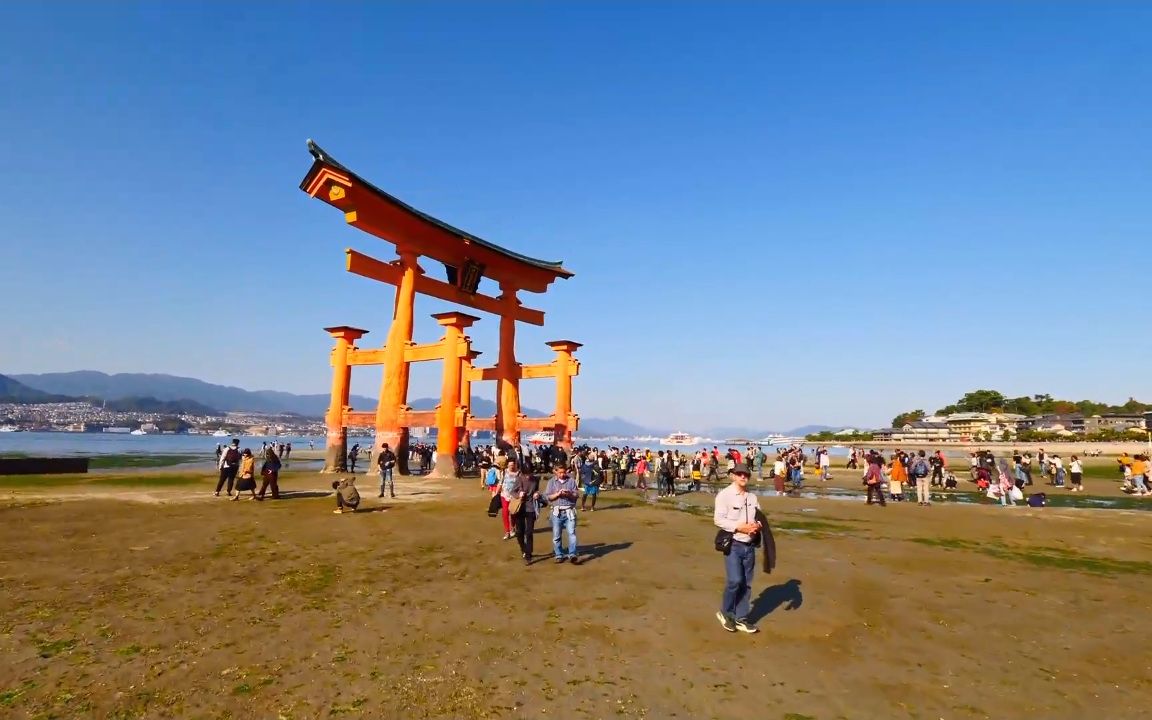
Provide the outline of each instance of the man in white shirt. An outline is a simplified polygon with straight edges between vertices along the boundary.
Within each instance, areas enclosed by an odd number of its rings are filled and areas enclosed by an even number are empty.
[[[722,597],[722,605],[717,617],[724,629],[729,632],[757,633],[758,629],[749,619],[752,579],[756,563],[755,550],[761,526],[755,517],[759,507],[757,497],[746,490],[750,474],[747,464],[739,463],[734,465],[729,474],[733,482],[716,495],[714,511],[714,524],[722,530],[732,533],[731,549],[725,554],[726,585]]]

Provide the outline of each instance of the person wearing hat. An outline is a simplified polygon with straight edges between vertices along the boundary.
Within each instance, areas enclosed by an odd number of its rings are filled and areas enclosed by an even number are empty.
[[[714,524],[723,531],[732,534],[731,546],[724,556],[725,560],[726,585],[722,597],[721,609],[715,615],[724,629],[729,632],[739,631],[751,634],[760,631],[749,619],[752,578],[756,564],[755,550],[762,525],[755,517],[760,510],[757,497],[746,490],[751,473],[745,463],[736,463],[729,474],[733,482],[718,493],[715,499]]]

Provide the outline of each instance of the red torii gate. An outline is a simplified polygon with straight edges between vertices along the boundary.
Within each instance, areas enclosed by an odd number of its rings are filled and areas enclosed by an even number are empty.
[[[362,350],[354,345],[367,331],[345,326],[326,328],[336,342],[332,355],[332,396],[326,419],[329,434],[325,470],[334,471],[343,466],[348,426],[374,426],[376,451],[386,443],[398,451],[401,472],[407,472],[406,463],[409,427],[436,425],[438,432],[436,471],[445,474],[455,470],[455,453],[463,433],[472,430],[494,430],[500,443],[516,446],[524,429],[552,429],[557,443],[571,447],[571,433],[578,428],[579,417],[572,411],[571,378],[579,373],[579,363],[571,356],[581,344],[564,340],[548,343],[557,355],[551,364],[522,366],[515,354],[515,321],[544,325],[544,312],[521,305],[519,291],[543,293],[555,279],[573,277],[561,264],[527,257],[480,239],[413,208],[359,177],[309,140],[308,148],[315,159],[299,188],[343,212],[348,224],[395,245],[398,259],[387,263],[350,249],[346,250],[347,271],[396,286],[393,319],[383,348]],[[499,353],[495,367],[480,368],[473,365],[477,355],[463,331],[479,318],[461,313],[444,313],[433,316],[445,327],[445,336],[438,342],[419,346],[412,341],[416,292],[500,316]],[[444,360],[440,406],[435,411],[415,411],[407,405],[410,362]],[[384,374],[378,405],[373,413],[353,411],[348,405],[351,367],[355,365],[384,365]],[[557,378],[556,412],[548,418],[529,419],[520,413],[519,380],[548,377]],[[494,379],[498,384],[496,417],[471,418],[469,412],[471,382]],[[430,278],[418,262],[422,256],[442,262],[446,270],[446,281]],[[482,276],[496,280],[502,293],[495,297],[477,293]]]

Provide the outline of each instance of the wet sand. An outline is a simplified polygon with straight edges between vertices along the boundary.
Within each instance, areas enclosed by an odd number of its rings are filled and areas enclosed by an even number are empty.
[[[725,634],[713,617],[723,583],[722,558],[711,549],[710,498],[700,493],[647,503],[632,491],[604,493],[599,511],[580,515],[579,538],[588,562],[577,568],[543,558],[525,568],[473,481],[400,480],[398,500],[337,517],[321,476],[289,473],[283,482],[289,498],[272,504],[205,498],[209,487],[149,489],[150,503],[131,502],[140,492],[59,488],[11,491],[0,517],[0,618],[0,708],[10,717],[245,717],[486,718],[543,716],[681,718],[1021,718],[1144,717],[1152,684],[1147,599],[1152,588],[1152,514],[1120,510],[1011,509],[959,505],[867,507],[860,503],[790,498],[761,498],[776,527],[781,564],[771,576],[757,573],[754,609],[762,634]],[[536,554],[550,553],[550,533],[539,523]]]

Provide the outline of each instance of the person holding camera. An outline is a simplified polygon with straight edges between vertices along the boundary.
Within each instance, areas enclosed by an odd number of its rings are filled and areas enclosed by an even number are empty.
[[[579,494],[575,480],[571,478],[566,464],[556,463],[554,467],[554,475],[547,485],[545,496],[551,507],[551,520],[553,531],[553,545],[555,560],[558,564],[568,561],[573,565],[579,564],[576,530],[576,511],[575,504]],[[568,546],[566,555],[561,540],[564,529],[568,533]]]
[[[384,443],[377,459],[380,477],[380,489],[379,498],[385,497],[386,486],[389,491],[391,498],[395,498],[393,473],[396,461],[396,455],[390,448],[388,443]]]

